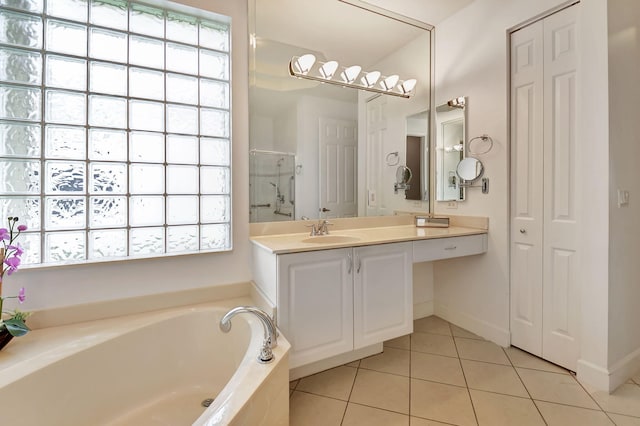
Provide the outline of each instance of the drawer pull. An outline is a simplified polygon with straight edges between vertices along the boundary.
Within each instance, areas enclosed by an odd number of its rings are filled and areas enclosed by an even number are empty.
[[[448,246],[450,247],[445,247],[444,250],[454,250],[458,247],[456,246]]]

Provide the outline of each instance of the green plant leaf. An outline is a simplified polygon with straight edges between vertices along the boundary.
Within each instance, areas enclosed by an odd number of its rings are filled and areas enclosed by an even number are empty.
[[[11,335],[15,337],[19,337],[27,334],[30,330],[22,320],[13,318],[3,321],[3,324],[7,329]]]

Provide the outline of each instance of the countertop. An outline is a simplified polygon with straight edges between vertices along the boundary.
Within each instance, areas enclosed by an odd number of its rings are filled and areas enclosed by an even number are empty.
[[[451,226],[447,228],[419,228],[413,225],[397,225],[395,226],[388,226],[365,228],[330,230],[329,236],[318,236],[314,237],[315,242],[304,242],[303,240],[309,239],[309,233],[294,233],[253,236],[249,239],[252,243],[275,254],[280,254],[313,251],[339,248],[365,246],[369,245],[454,237],[471,235],[486,234],[488,229],[457,226]],[[335,236],[351,237],[350,241],[336,242],[322,242],[322,237],[332,237]]]

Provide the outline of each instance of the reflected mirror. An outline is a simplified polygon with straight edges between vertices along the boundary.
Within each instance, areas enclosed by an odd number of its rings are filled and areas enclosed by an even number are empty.
[[[407,128],[406,145],[406,166],[414,173],[414,178],[410,188],[404,193],[407,200],[429,200],[429,146],[428,142],[429,124],[429,112],[425,111],[420,113],[409,116],[406,121]]]
[[[358,0],[321,2],[316,0],[249,0],[251,34],[249,107],[251,160],[250,165],[250,221],[257,222],[299,219],[303,216],[311,218],[325,218],[391,214],[399,210],[428,210],[429,121],[431,52],[431,26],[380,9]],[[408,99],[289,76],[290,59],[312,53],[318,63],[338,62],[337,75],[347,68],[362,70],[357,79],[381,75],[378,88],[398,74],[400,81],[417,80],[413,95]],[[407,166],[413,171],[412,188],[417,188],[417,194],[394,193],[397,166]],[[396,153],[397,163],[390,165],[386,160],[389,153]],[[407,136],[416,136],[417,140],[407,144]]]
[[[453,99],[442,105],[436,106],[436,177],[436,201],[464,200],[465,193],[457,171],[458,165],[464,157],[466,135],[465,130],[465,110],[466,104],[464,96]]]
[[[394,185],[394,192],[403,191],[407,192],[411,187],[410,183],[412,179],[412,174],[411,169],[406,166],[399,166],[396,171],[396,181]]]

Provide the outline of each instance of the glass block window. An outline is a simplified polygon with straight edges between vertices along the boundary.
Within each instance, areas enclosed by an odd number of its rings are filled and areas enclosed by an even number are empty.
[[[139,256],[157,256],[175,253],[230,250],[231,246],[230,123],[230,19],[201,10],[195,15],[121,0],[0,0],[0,219],[15,215],[29,228],[21,240],[26,252],[22,262],[33,264],[64,263]]]

